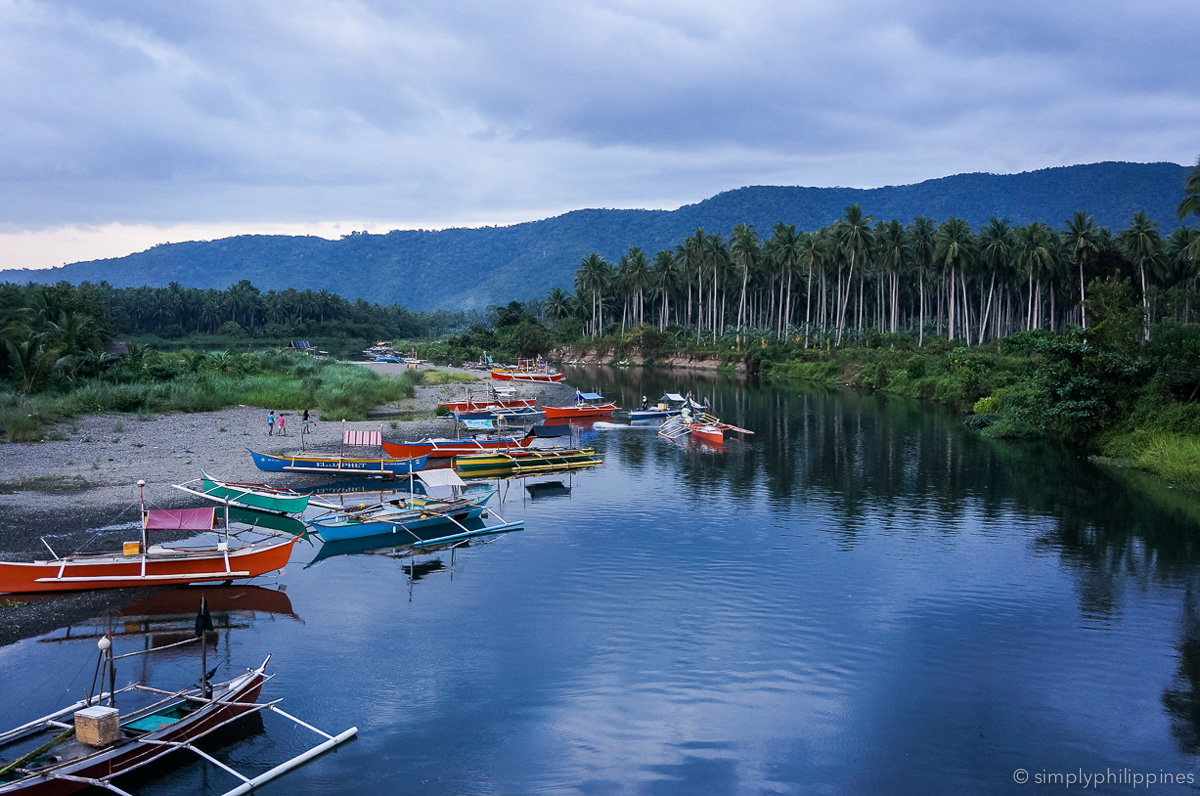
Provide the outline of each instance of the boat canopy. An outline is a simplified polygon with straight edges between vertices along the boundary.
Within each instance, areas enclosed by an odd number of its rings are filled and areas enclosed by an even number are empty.
[[[571,429],[569,425],[563,424],[559,425],[536,425],[532,426],[531,431],[535,438],[550,438],[567,436],[571,434]]]
[[[660,400],[663,401],[677,402],[681,402],[685,401],[684,396],[676,393],[665,393]]]
[[[462,421],[467,429],[474,430],[487,430],[494,429],[495,425],[491,419],[466,419]]]
[[[602,396],[597,393],[580,393],[579,397],[583,399],[588,401],[592,401],[601,400]]]
[[[377,431],[346,430],[344,433],[343,444],[349,446],[380,447],[382,443],[381,432]]]
[[[446,486],[466,486],[465,482],[454,470],[447,468],[419,472],[414,475],[429,487]]]
[[[181,530],[204,531],[212,530],[215,523],[215,507],[205,507],[203,508],[175,509],[152,509],[147,511],[144,527],[148,530]]]

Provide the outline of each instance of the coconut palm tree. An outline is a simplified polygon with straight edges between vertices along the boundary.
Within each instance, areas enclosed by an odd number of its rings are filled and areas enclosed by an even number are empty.
[[[913,257],[917,266],[919,291],[919,307],[918,346],[923,346],[924,319],[925,315],[925,273],[932,265],[935,248],[934,238],[936,225],[933,220],[920,216],[916,216],[910,228],[910,236],[912,243]]]
[[[657,254],[653,264],[650,269],[650,284],[657,295],[661,300],[658,327],[660,331],[664,330],[669,323],[670,311],[670,297],[677,291],[682,277],[680,265],[675,253],[670,250],[660,250]]]
[[[688,286],[688,323],[691,319],[692,303],[691,288],[693,275],[695,276],[697,292],[696,299],[696,334],[698,343],[701,335],[704,302],[703,291],[705,259],[704,248],[705,234],[703,228],[697,228],[692,235],[687,238],[678,250],[677,255],[684,268]]]
[[[1200,158],[1198,158],[1196,166],[1189,174],[1186,179],[1184,188],[1185,198],[1179,205],[1177,209],[1179,220],[1183,220],[1190,214],[1194,214],[1200,217]]]
[[[977,344],[982,343],[985,335],[994,297],[996,277],[1008,268],[1011,258],[1013,242],[1013,233],[1009,220],[992,217],[987,225],[981,229],[979,236],[980,248],[980,260],[985,269],[990,273],[990,280],[986,307],[983,307]]]
[[[961,271],[973,261],[974,235],[968,223],[961,219],[950,217],[938,227],[934,237],[934,261],[942,265],[944,274],[949,274],[945,281],[947,296],[948,332],[950,341],[954,341],[957,298],[957,284]],[[963,317],[960,322],[969,344],[969,338],[965,303],[962,309]]]
[[[740,347],[746,306],[746,292],[751,270],[761,257],[761,250],[758,233],[754,230],[753,225],[738,224],[734,227],[730,243],[730,250],[735,262],[741,266],[742,282],[737,323],[737,343]]]
[[[1053,272],[1056,244],[1053,230],[1040,222],[1033,222],[1015,230],[1015,250],[1019,266],[1028,277],[1028,291],[1026,329],[1040,328],[1041,286],[1043,278]]]
[[[1081,327],[1087,329],[1086,312],[1086,303],[1084,265],[1099,254],[1099,235],[1094,223],[1094,217],[1077,210],[1071,219],[1066,222],[1066,227],[1062,235],[1064,243],[1070,251],[1076,264],[1079,277]]]
[[[591,302],[591,319],[590,330],[591,336],[595,336],[603,331],[603,301],[605,289],[611,281],[612,269],[611,264],[594,252],[583,259],[575,279],[575,285],[581,296],[587,293]]]
[[[798,245],[800,251],[799,262],[807,268],[806,292],[805,335],[804,347],[809,348],[811,324],[813,270],[819,267],[823,269],[828,253],[826,235],[820,230],[811,233],[801,233],[799,238]]]
[[[545,304],[546,313],[552,322],[556,321],[568,315],[570,311],[570,297],[568,293],[560,288],[556,287],[549,291]]]
[[[802,254],[801,238],[797,233],[796,227],[779,222],[773,229],[772,238],[767,241],[764,250],[773,267],[775,275],[779,282],[779,303],[776,324],[777,336],[782,337],[786,334],[787,329],[791,322],[792,288],[792,279],[796,266],[800,262]]]
[[[1138,265],[1142,290],[1143,308],[1145,314],[1144,331],[1144,339],[1149,340],[1149,307],[1146,274],[1146,267],[1153,264],[1158,257],[1162,247],[1162,238],[1157,229],[1158,223],[1149,219],[1143,210],[1134,214],[1130,227],[1120,232],[1117,238],[1119,248],[1126,257]]]
[[[873,243],[873,232],[870,225],[874,216],[864,216],[860,205],[856,203],[848,206],[844,209],[844,216],[835,224],[834,235],[838,249],[849,260],[849,272],[846,278],[844,296],[842,294],[842,272],[840,260],[838,266],[838,281],[839,303],[836,321],[837,331],[836,343],[840,345],[843,333],[846,311],[850,294],[850,288],[858,261],[869,254]]]
[[[886,278],[887,288],[890,297],[887,301],[887,315],[886,328],[893,333],[899,330],[899,286],[901,273],[907,269],[912,259],[912,253],[909,238],[904,228],[898,220],[894,219],[878,226],[876,230],[876,261],[881,269],[881,275]]]
[[[618,281],[625,293],[628,305],[628,299],[633,299],[633,305],[629,312],[631,325],[640,324],[643,320],[644,293],[648,278],[649,263],[644,253],[640,247],[634,246],[629,249],[628,254],[621,257],[618,272]],[[621,326],[624,328],[624,312]]]

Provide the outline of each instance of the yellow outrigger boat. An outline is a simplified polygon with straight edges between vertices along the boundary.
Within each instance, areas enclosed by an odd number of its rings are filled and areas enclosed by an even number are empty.
[[[548,472],[602,465],[603,459],[596,455],[594,448],[523,448],[477,454],[455,456],[455,468],[463,478],[501,476]]]

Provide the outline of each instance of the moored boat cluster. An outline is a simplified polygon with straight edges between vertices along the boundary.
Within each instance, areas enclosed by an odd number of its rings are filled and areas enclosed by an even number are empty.
[[[601,420],[623,410],[598,393],[576,391],[572,403],[542,405],[509,389],[492,389],[439,405],[456,426],[454,436],[407,441],[384,439],[381,432],[345,431],[340,450],[273,454],[250,450],[254,464],[264,472],[357,477],[391,485],[392,497],[346,506],[345,493],[356,490],[338,480],[323,488],[295,489],[276,484],[228,481],[206,474],[174,487],[214,505],[180,509],[148,508],[141,488],[139,536],[113,551],[58,554],[33,561],[0,561],[0,593],[60,592],[148,585],[222,584],[251,579],[283,569],[300,537],[319,540],[321,545],[308,567],[334,555],[386,548],[432,548],[524,528],[523,520],[507,521],[490,504],[501,486],[490,481],[582,470],[603,464],[595,448],[571,444],[578,422],[597,428],[618,426]],[[269,676],[265,663],[223,683],[210,683],[203,662],[200,687],[171,693],[140,685],[93,690],[84,701],[0,735],[0,780],[0,793],[66,792],[92,785],[122,793],[110,780],[179,748],[197,751],[192,742],[248,714],[273,710],[323,736],[324,741],[258,777],[238,776],[244,783],[228,793],[243,793],[351,737],[356,727],[332,736],[280,711],[275,702],[259,702],[259,692]],[[725,432],[754,433],[722,422],[688,394],[666,393],[653,405],[644,397],[639,407],[628,411],[629,427],[651,428],[668,440],[688,437],[720,447]],[[497,381],[555,382],[563,376],[536,362],[491,371]],[[528,482],[529,496],[570,493],[562,481]],[[161,697],[118,711],[115,703],[136,694]],[[100,650],[103,666],[113,667],[110,637]],[[202,615],[197,617],[197,639],[204,636]]]

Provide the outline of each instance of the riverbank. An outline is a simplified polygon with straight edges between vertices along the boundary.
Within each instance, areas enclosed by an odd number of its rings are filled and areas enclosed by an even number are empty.
[[[203,501],[170,486],[199,477],[202,470],[219,479],[271,483],[300,489],[330,480],[317,475],[263,473],[255,467],[246,448],[269,453],[284,453],[302,448],[300,413],[287,411],[287,436],[267,435],[267,407],[240,406],[211,412],[142,415],[127,413],[86,416],[54,427],[51,440],[33,443],[0,443],[0,558],[27,559],[47,553],[41,539],[45,536],[56,551],[64,554],[79,549],[112,549],[125,539],[138,520],[139,480],[145,481],[146,503],[159,508],[194,506]],[[436,369],[478,376],[477,384],[463,382],[417,386],[415,396],[378,408],[370,420],[341,422],[318,419],[302,441],[307,450],[338,451],[345,430],[381,430],[385,437],[406,440],[452,435],[455,426],[450,418],[435,416],[438,403],[462,397],[469,386],[480,390],[490,383],[485,374],[454,368]],[[158,589],[144,587],[126,590],[101,590],[53,595],[0,595],[0,646],[96,616]],[[574,389],[561,384],[511,384],[519,395],[553,403],[569,402]],[[360,363],[382,375],[401,375],[406,366],[387,363]]]

